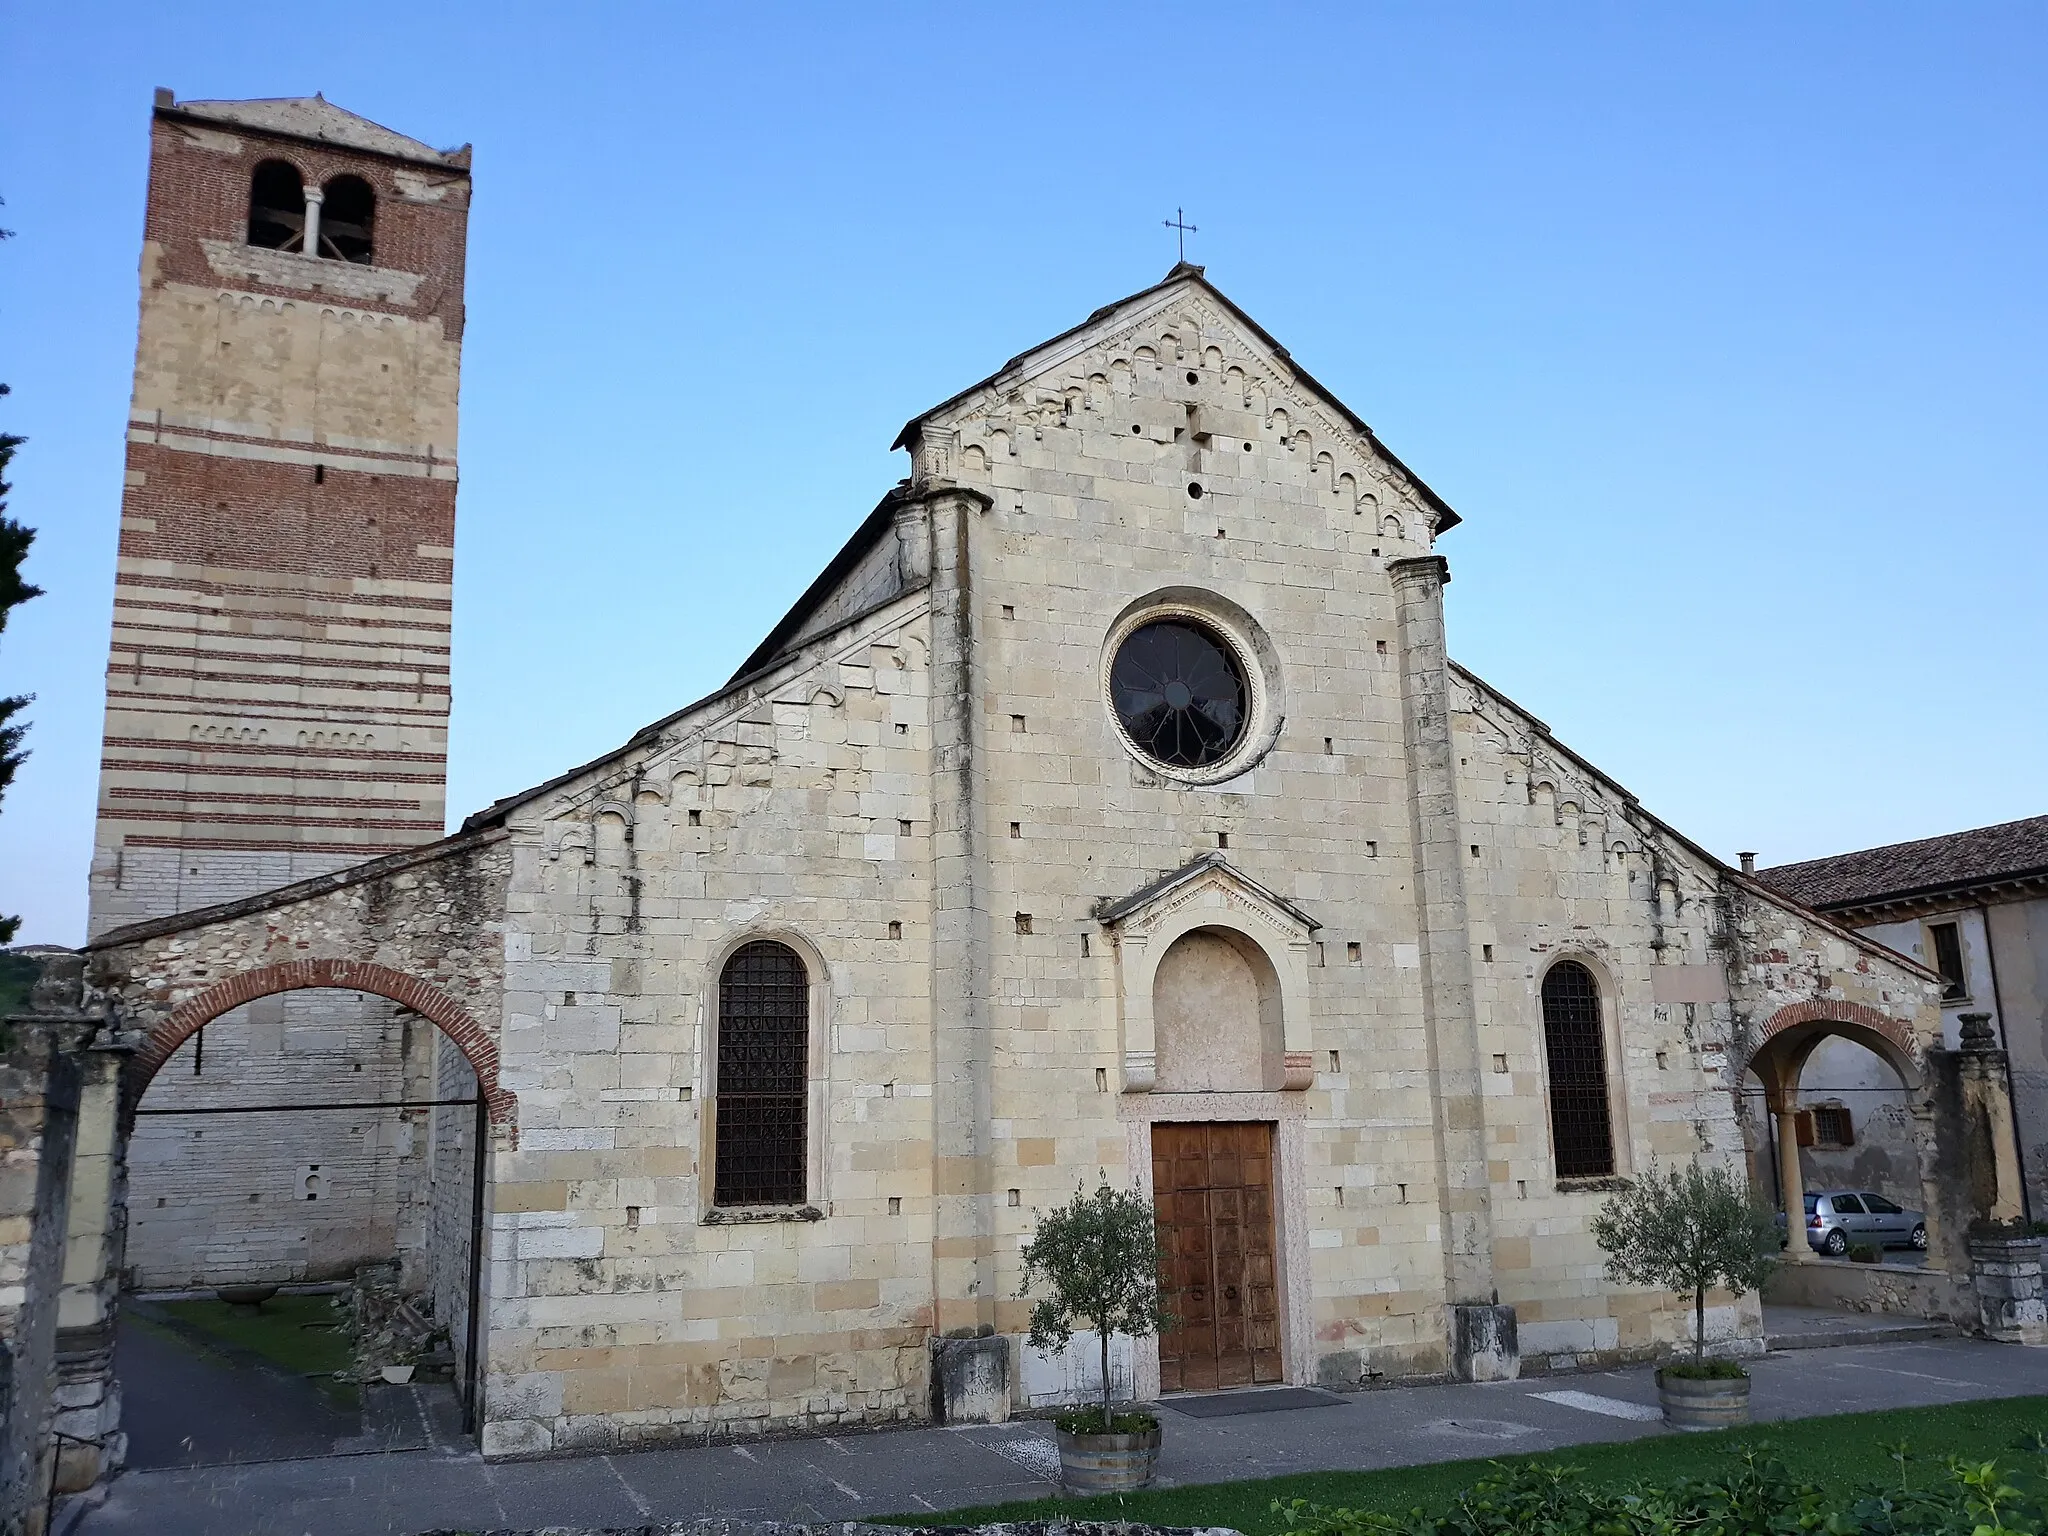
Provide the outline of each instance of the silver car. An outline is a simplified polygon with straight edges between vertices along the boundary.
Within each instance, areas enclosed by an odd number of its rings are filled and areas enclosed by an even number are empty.
[[[1806,1238],[1810,1247],[1828,1256],[1841,1256],[1857,1243],[1880,1247],[1902,1247],[1924,1252],[1928,1241],[1923,1213],[1907,1209],[1872,1191],[1831,1190],[1806,1193],[1804,1200]]]

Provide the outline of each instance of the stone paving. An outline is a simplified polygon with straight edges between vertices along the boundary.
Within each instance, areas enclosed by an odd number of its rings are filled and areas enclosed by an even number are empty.
[[[90,1536],[402,1536],[432,1529],[623,1526],[715,1516],[817,1521],[936,1511],[1053,1493],[1057,1464],[1049,1422],[1021,1421],[1002,1426],[917,1429],[551,1460],[487,1463],[474,1454],[425,1450],[129,1473],[116,1482],[105,1504],[64,1522],[67,1531]],[[1201,1418],[1167,1409],[1161,1482],[1188,1484],[1338,1468],[1370,1469],[1664,1435],[1649,1367],[1484,1385],[1437,1385],[1359,1393],[1322,1406]],[[2048,1352],[1963,1339],[1935,1339],[1805,1349],[1755,1362],[1754,1413],[1762,1421],[2048,1393]]]

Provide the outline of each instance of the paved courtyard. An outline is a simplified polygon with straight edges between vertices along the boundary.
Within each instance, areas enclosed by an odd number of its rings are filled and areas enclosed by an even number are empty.
[[[820,1521],[946,1509],[1054,1493],[1057,1466],[1050,1423],[1031,1421],[991,1427],[930,1428],[490,1465],[471,1452],[426,1449],[133,1472],[118,1480],[106,1503],[68,1526],[88,1536],[400,1536],[431,1529],[637,1524],[717,1515]],[[1367,1469],[1664,1435],[1649,1367],[1486,1385],[1443,1385],[1374,1391],[1298,1407],[1210,1416],[1167,1409],[1161,1481],[1187,1484],[1337,1468]],[[1813,1341],[1755,1363],[1754,1407],[1758,1420],[2048,1393],[2048,1353],[1958,1338],[1833,1345]]]

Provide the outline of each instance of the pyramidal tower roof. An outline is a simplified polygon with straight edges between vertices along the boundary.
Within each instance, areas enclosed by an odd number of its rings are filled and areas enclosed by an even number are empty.
[[[318,93],[310,97],[241,100],[177,101],[170,90],[157,91],[158,112],[231,125],[423,163],[466,168],[469,162],[469,146],[442,152],[327,101]]]

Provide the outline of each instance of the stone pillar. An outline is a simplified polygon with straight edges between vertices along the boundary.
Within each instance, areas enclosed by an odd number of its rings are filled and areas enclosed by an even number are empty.
[[[907,495],[896,506],[892,515],[892,525],[897,541],[898,574],[907,589],[928,583],[932,576],[932,512],[924,499]]]
[[[126,1133],[121,1123],[122,1079],[133,1045],[110,1031],[101,1031],[84,1058],[67,1243],[60,1296],[56,1360],[56,1412],[52,1430],[58,1437],[56,1487],[63,1493],[82,1492],[108,1479],[125,1464],[126,1436],[120,1429],[120,1389],[114,1373],[114,1341],[127,1223]]]
[[[1480,1042],[1471,965],[1471,944],[1464,879],[1442,602],[1449,567],[1442,556],[1428,555],[1390,561],[1400,647],[1405,748],[1408,771],[1424,1013],[1435,1092],[1435,1141],[1444,1212],[1444,1243],[1452,1373],[1462,1380],[1501,1379],[1519,1374],[1512,1309],[1498,1307],[1493,1257],[1492,1201]]]
[[[82,957],[67,955],[48,960],[32,994],[30,1012],[7,1020],[0,1062],[0,1368],[0,1531],[9,1536],[39,1536],[50,1489],[71,1493],[92,1486],[108,1468],[97,1444],[83,1460],[66,1437],[73,1433],[64,1328],[67,1269],[73,1258],[73,1234],[95,1211],[92,1190],[79,1191],[80,1173],[93,1171],[80,1152],[81,1137],[94,1131],[87,1106],[98,1083],[101,1054],[92,1048],[107,1028],[103,1010],[86,1004]]]
[[[1786,1259],[1791,1262],[1808,1262],[1817,1257],[1805,1239],[1803,1172],[1800,1164],[1797,1138],[1796,1107],[1789,1096],[1781,1098],[1774,1093],[1768,1103],[1775,1120],[1779,1187],[1787,1224]]]
[[[978,493],[936,484],[919,499],[929,513],[932,633],[933,870],[932,1009],[934,1208],[933,1245],[934,1330],[944,1333],[993,1327],[997,1297],[990,1131],[993,1101],[988,982],[992,927],[988,905],[985,825],[984,729],[977,676],[972,539],[974,521],[988,504]]]
[[[303,225],[302,252],[307,255],[317,257],[319,253],[321,211],[324,201],[324,189],[317,187],[307,187],[305,191],[305,209]]]
[[[40,1536],[52,1472],[50,1427],[55,1383],[59,1285],[64,1256],[80,1084],[79,1056],[92,1025],[30,1014],[6,1021],[6,1050],[0,1054],[0,1530],[11,1536]]]
[[[2004,1236],[1973,1236],[1969,1242],[1971,1282],[1978,1302],[1978,1324],[1985,1336],[1996,1341],[2039,1346],[2048,1343],[2048,1306],[2044,1306],[2040,1240],[2030,1235]]]
[[[1998,1046],[1988,1013],[1960,1013],[1961,1038],[1958,1063],[1965,1116],[1970,1128],[1970,1183],[1975,1217],[1992,1222],[2015,1222],[2022,1218],[2025,1204],[2008,1087],[2009,1076],[2006,1052]]]

